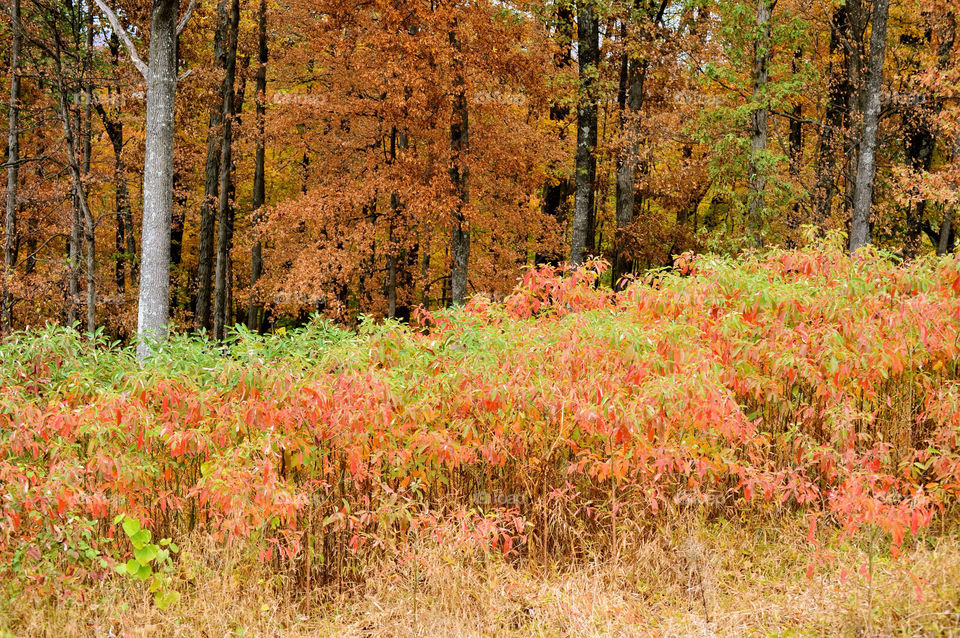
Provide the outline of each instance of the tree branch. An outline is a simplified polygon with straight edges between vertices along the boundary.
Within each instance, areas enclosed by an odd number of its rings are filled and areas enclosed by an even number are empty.
[[[185,13],[177,25],[176,32],[178,36],[184,29],[192,16],[195,9],[196,4],[196,0],[190,0],[190,1]]]
[[[134,44],[128,32],[122,25],[118,17],[103,0],[95,0],[97,5],[107,18],[114,30],[123,42],[131,59],[136,67],[144,78],[145,80],[148,76],[148,67],[140,57]]]

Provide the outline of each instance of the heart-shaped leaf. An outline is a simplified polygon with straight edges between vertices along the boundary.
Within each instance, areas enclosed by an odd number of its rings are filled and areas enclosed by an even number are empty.
[[[127,517],[123,520],[122,528],[123,527],[125,533],[130,537],[132,537],[139,532],[141,528],[139,520],[135,518]]]
[[[140,548],[136,548],[134,551],[134,555],[137,561],[142,565],[147,565],[157,557],[157,547],[152,544],[147,544]]]
[[[151,539],[151,534],[149,530],[141,529],[130,537],[131,542],[135,548],[141,548],[147,545]]]

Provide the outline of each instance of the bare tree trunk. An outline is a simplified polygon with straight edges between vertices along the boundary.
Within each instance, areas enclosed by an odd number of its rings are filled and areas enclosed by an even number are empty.
[[[541,209],[545,216],[553,218],[560,227],[564,226],[568,207],[567,200],[572,191],[571,179],[565,174],[548,181],[543,188],[543,201]],[[556,67],[566,69],[572,62],[573,12],[569,3],[557,3],[556,10],[557,32],[560,48],[555,56]],[[569,117],[569,108],[561,102],[551,104],[549,114],[551,121],[563,122]],[[562,259],[562,251],[551,251],[547,253],[538,252],[534,259],[536,264],[549,263],[557,266]],[[560,141],[566,139],[566,127],[560,127]]]
[[[625,228],[633,222],[635,210],[635,191],[637,166],[639,161],[640,137],[639,123],[646,64],[624,58],[627,87],[625,98],[625,105],[621,118],[625,147],[618,158],[616,181],[616,244],[613,264],[612,281],[615,290],[620,288],[619,282],[623,275],[632,270],[632,261],[626,255],[623,233]]]
[[[239,0],[232,0],[227,49],[227,62],[223,110],[223,132],[221,140],[220,174],[219,189],[220,194],[217,218],[217,252],[215,278],[214,311],[214,339],[224,339],[227,316],[228,278],[228,263],[232,238],[232,203],[230,195],[232,172],[232,129],[235,112],[234,103],[234,86],[235,82],[238,39],[239,9]]]
[[[17,231],[19,142],[19,115],[20,81],[19,55],[21,39],[20,8],[20,0],[12,0],[11,11],[10,74],[11,74],[8,110],[7,186],[4,231],[4,271],[2,275],[3,290],[0,299],[0,334],[13,329],[13,296],[8,290],[8,280],[12,275],[17,261],[19,239]]]
[[[82,135],[82,175],[85,180],[90,173],[91,155],[92,112],[93,88],[89,75],[92,69],[93,41],[93,20],[92,11],[88,11],[87,16],[85,50],[82,79],[84,94],[84,105]],[[85,200],[82,207],[83,217],[83,231],[85,244],[86,270],[86,279],[87,331],[92,335],[96,328],[96,269],[95,222],[84,192],[80,196]]]
[[[126,287],[125,265],[129,263],[131,267],[131,282],[136,284],[136,268],[135,264],[136,248],[136,240],[134,234],[128,185],[126,179],[126,167],[122,156],[123,140],[123,123],[120,117],[113,119],[100,102],[95,104],[114,152],[114,209],[116,217],[115,248],[118,255],[115,266],[115,279],[118,293],[124,294]]]
[[[67,156],[67,166],[72,182],[72,219],[69,252],[70,262],[69,299],[67,311],[68,325],[73,326],[77,319],[76,310],[79,293],[79,263],[81,234],[84,235],[87,251],[86,261],[87,277],[87,309],[86,328],[91,334],[95,329],[96,295],[94,242],[91,237],[93,230],[93,218],[88,206],[86,190],[83,180],[85,171],[89,169],[89,148],[85,139],[81,139],[81,155],[77,151],[77,135],[84,137],[89,127],[89,121],[85,122],[79,110],[76,115],[76,124],[70,108],[67,87],[62,61],[62,41],[58,33],[55,39],[55,48],[49,52],[54,66],[54,79],[57,86],[58,100],[57,107],[63,130]],[[84,62],[84,76],[80,78],[81,83],[86,82]],[[82,114],[86,115],[88,108]]]
[[[262,255],[262,245],[257,226],[261,218],[261,209],[265,203],[265,147],[266,71],[268,59],[267,18],[266,0],[260,0],[258,19],[258,67],[256,77],[256,130],[257,134],[255,160],[255,169],[252,198],[253,220],[255,238],[251,253],[251,295],[248,312],[247,325],[250,330],[259,330],[263,309],[262,305],[255,302],[254,287],[261,275],[263,266]]]
[[[387,258],[387,278],[386,293],[388,304],[388,317],[392,319],[397,317],[397,250],[394,244],[394,227],[399,218],[402,211],[403,205],[397,192],[392,192],[390,200],[390,212],[391,216],[389,228],[389,248]],[[399,153],[407,148],[408,140],[406,134],[393,127],[391,133],[390,158],[391,163],[396,162]]]
[[[867,83],[865,89],[866,104],[864,112],[862,134],[858,158],[854,204],[851,222],[849,247],[851,254],[870,242],[870,214],[876,170],[876,150],[878,134],[886,40],[887,21],[889,10],[889,0],[874,0]]]
[[[201,204],[201,214],[198,256],[198,289],[195,312],[197,328],[209,329],[214,267],[215,210],[214,205],[217,200],[222,150],[222,133],[224,104],[227,93],[227,43],[230,20],[229,6],[227,0],[219,0],[217,7],[217,26],[214,37],[214,56],[224,73],[217,103],[213,105],[209,117],[207,137],[207,152],[205,168],[204,197]]]
[[[836,169],[837,155],[844,147],[843,141],[845,129],[847,125],[847,109],[852,91],[845,67],[832,73],[826,108],[825,120],[820,130],[820,140],[817,165],[818,174],[814,197],[814,221],[820,228],[824,228],[831,214],[832,202],[836,188]],[[831,23],[830,51],[831,56],[843,48],[843,40],[848,37],[849,29],[846,4],[834,8]]]
[[[452,244],[451,301],[453,305],[461,305],[466,301],[468,278],[468,266],[470,251],[470,231],[469,222],[465,217],[465,208],[469,202],[468,178],[469,170],[464,157],[469,149],[469,122],[464,82],[461,46],[456,31],[458,25],[455,20],[449,34],[450,43],[454,51],[454,63],[457,69],[457,76],[454,81],[455,89],[450,130],[451,165],[449,170],[451,183],[458,199],[453,212]]]
[[[624,53],[621,83],[621,129],[623,133],[625,146],[618,157],[616,180],[616,231],[612,278],[613,287],[619,290],[619,282],[622,276],[632,270],[632,261],[626,257],[622,233],[624,228],[633,222],[636,206],[635,190],[640,148],[640,113],[643,101],[643,93],[648,65],[647,59],[632,59]],[[658,7],[654,3],[644,17],[650,20],[653,28],[658,29],[669,0],[661,0]],[[642,24],[639,38],[646,39],[649,25]],[[630,31],[625,23],[622,29],[625,47]]]
[[[751,116],[751,152],[749,168],[750,188],[747,218],[747,225],[754,247],[763,247],[765,218],[765,198],[766,178],[765,171],[760,164],[767,147],[768,133],[768,109],[764,104],[755,108]],[[764,93],[769,75],[771,19],[776,0],[758,0],[756,22],[760,39],[754,43],[753,99],[762,103],[765,99]]]
[[[591,214],[593,189],[596,176],[597,112],[598,108],[594,85],[599,61],[599,29],[594,0],[577,0],[578,62],[582,96],[578,104],[577,117],[577,141],[574,207],[569,261],[572,266],[581,265],[585,261]]]
[[[177,82],[176,53],[178,0],[154,0],[151,21],[149,65],[147,75],[146,127],[143,191],[143,220],[141,238],[141,269],[138,310],[138,354],[142,359],[152,352],[151,342],[166,339],[169,315],[170,258],[170,230],[172,210],[174,155],[174,113]]]

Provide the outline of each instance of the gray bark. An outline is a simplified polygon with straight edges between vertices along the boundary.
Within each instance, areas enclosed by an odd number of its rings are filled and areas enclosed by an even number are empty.
[[[143,190],[143,219],[141,237],[141,263],[138,309],[138,356],[144,358],[152,352],[152,343],[166,338],[169,318],[170,255],[170,228],[172,216],[174,144],[174,113],[177,82],[176,53],[178,0],[154,0],[151,21],[149,64],[147,75],[146,127]]]
[[[867,80],[865,88],[865,105],[855,184],[855,196],[850,228],[849,249],[852,253],[870,242],[870,214],[876,170],[876,153],[886,41],[887,20],[889,11],[889,0],[874,0]]]
[[[11,10],[10,75],[10,86],[8,108],[7,186],[4,231],[4,270],[2,274],[3,288],[0,300],[0,333],[13,329],[13,297],[7,289],[7,281],[12,275],[18,256],[17,212],[18,202],[19,124],[20,76],[19,55],[21,39],[20,8],[20,0],[13,0]]]
[[[577,7],[578,48],[578,63],[581,86],[581,94],[577,110],[577,140],[574,205],[569,262],[574,266],[581,265],[585,259],[588,238],[590,234],[591,205],[596,172],[597,116],[597,99],[594,88],[599,60],[599,27],[595,12],[595,0],[578,0]]]

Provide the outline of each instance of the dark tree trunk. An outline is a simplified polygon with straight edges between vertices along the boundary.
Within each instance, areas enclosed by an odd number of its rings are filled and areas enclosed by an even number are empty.
[[[818,175],[814,195],[814,222],[822,229],[831,215],[833,198],[836,191],[836,169],[837,155],[845,147],[843,142],[848,122],[848,107],[852,91],[845,65],[841,68],[835,68],[831,75],[824,122],[820,130],[820,140],[818,152],[817,169]],[[831,21],[830,52],[832,57],[843,48],[843,40],[848,37],[849,29],[846,4],[842,4],[834,9]]]
[[[232,0],[227,50],[227,66],[224,85],[225,89],[223,107],[219,188],[220,196],[218,204],[217,225],[217,246],[214,305],[214,339],[224,339],[228,305],[228,266],[233,230],[233,205],[231,195],[232,163],[232,130],[235,113],[234,90],[237,56],[239,13],[239,0]]]
[[[13,327],[13,296],[8,290],[8,279],[12,276],[18,257],[19,239],[17,225],[18,198],[19,127],[20,71],[19,53],[21,40],[20,0],[13,0],[11,7],[10,78],[10,85],[8,106],[7,181],[4,233],[4,272],[0,274],[3,284],[0,300],[0,334],[11,331]]]
[[[849,248],[852,253],[861,247],[870,243],[870,217],[876,168],[876,155],[886,41],[887,20],[889,9],[889,0],[874,0],[872,27],[868,65],[868,75],[865,90],[865,105],[861,138],[857,166],[854,207],[851,222]]]
[[[224,103],[228,92],[227,81],[227,41],[231,18],[229,9],[228,0],[219,0],[217,7],[217,25],[214,37],[214,57],[224,73],[217,102],[211,107],[208,125],[204,188],[204,195],[201,205],[198,256],[198,287],[195,313],[197,328],[210,329],[210,319],[214,266],[215,223],[216,211],[214,207],[217,202],[221,165]]]
[[[768,136],[768,109],[765,104],[764,94],[769,75],[771,19],[776,0],[758,0],[756,20],[760,39],[754,43],[753,99],[761,103],[751,113],[751,153],[749,167],[750,190],[747,217],[747,227],[755,247],[762,247],[764,243],[766,171],[761,167],[762,155],[766,152]]]
[[[255,169],[252,199],[254,234],[254,242],[251,252],[251,296],[248,310],[247,325],[250,330],[259,330],[264,306],[256,302],[254,288],[262,273],[263,264],[262,257],[262,245],[257,226],[261,219],[261,209],[265,203],[265,124],[266,102],[266,72],[268,59],[267,18],[266,0],[260,0],[258,18],[258,66],[256,76],[256,136]]]
[[[543,200],[541,209],[544,216],[554,219],[561,228],[565,225],[565,220],[568,209],[567,200],[572,191],[569,177],[564,175],[547,181],[543,188]],[[566,69],[572,62],[573,12],[569,4],[559,2],[556,9],[557,35],[559,41],[559,49],[555,57],[557,68]],[[565,122],[569,116],[569,108],[563,104],[551,103],[549,116],[552,121]],[[562,255],[554,252],[549,254],[538,252],[534,259],[537,264],[549,263],[557,266],[562,259]],[[566,138],[564,126],[560,128],[560,143]]]
[[[469,193],[468,186],[469,170],[465,157],[469,150],[469,124],[461,47],[456,31],[458,26],[455,20],[451,28],[449,36],[457,72],[454,82],[455,88],[450,129],[451,162],[449,171],[451,183],[456,196],[453,214],[452,242],[451,299],[453,305],[461,305],[467,300],[468,268],[470,250],[470,231],[469,222],[465,217],[465,209],[469,202]]]
[[[596,175],[597,113],[598,109],[595,83],[599,61],[599,28],[594,0],[579,0],[577,4],[578,62],[582,96],[578,104],[577,119],[577,140],[574,207],[569,261],[571,265],[578,266],[584,263],[590,231],[594,186]]]

